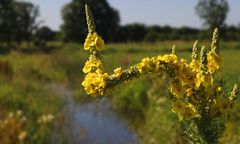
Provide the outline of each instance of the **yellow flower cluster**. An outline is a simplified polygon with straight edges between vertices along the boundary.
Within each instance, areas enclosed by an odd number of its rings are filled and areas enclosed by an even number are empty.
[[[121,74],[122,76],[122,70],[120,66],[118,69],[117,67],[114,71],[113,77],[116,78],[120,78]]]
[[[162,61],[168,63],[173,63],[177,61],[178,57],[174,54],[166,54],[162,56],[161,55],[157,56],[157,60]]]
[[[93,49],[98,51],[102,51],[104,47],[104,42],[102,38],[95,32],[92,34],[93,33],[88,33],[87,37],[84,44],[84,50],[89,50]]]
[[[162,71],[161,70],[163,65],[161,64],[166,63],[172,63],[176,62],[178,58],[177,57],[175,54],[168,54],[164,55],[160,55],[156,57],[148,58],[150,57],[143,58],[140,63],[136,65],[136,67],[138,70],[140,74],[145,74],[149,72],[151,73],[155,73],[157,74]]]
[[[85,64],[85,65],[82,71],[86,74],[87,74],[82,84],[87,93],[87,94],[96,95],[103,95],[103,93],[105,89],[106,83],[106,79],[108,78],[108,74],[102,72],[103,67],[100,58],[97,57],[95,52],[103,50],[104,44],[104,42],[102,38],[95,32],[91,33],[95,30],[90,30],[91,32],[89,32],[84,44],[84,48],[85,50],[89,50],[94,53]],[[88,23],[92,23],[93,25],[93,21]],[[90,14],[92,13],[88,13],[88,15]],[[90,27],[88,28],[92,28],[94,27]]]
[[[195,72],[199,72],[200,70],[200,64],[196,59],[192,59],[192,60],[189,65],[190,68]]]
[[[173,64],[174,71],[175,75],[175,79],[181,82],[180,84],[184,86],[186,85],[187,86],[192,88],[192,86],[194,85],[195,75],[197,70],[198,72],[198,69],[193,69],[192,69],[185,59],[181,58],[183,59],[180,59],[180,61],[175,61]],[[197,68],[197,66],[193,66],[195,67]],[[197,65],[197,62],[196,63]]]
[[[173,96],[173,112],[177,113],[180,119],[185,119],[189,120],[196,117],[200,116],[201,110],[200,112],[201,102],[205,97],[206,102],[207,112],[212,113],[218,112],[224,115],[228,112],[230,107],[230,101],[226,107],[226,103],[222,104],[222,102],[216,102],[219,97],[215,94],[218,93],[215,89],[216,85],[214,82],[213,74],[219,70],[220,66],[220,60],[219,56],[215,50],[211,50],[206,54],[202,53],[200,59],[197,59],[198,55],[196,42],[193,49],[192,60],[189,64],[184,58],[179,59],[174,53],[170,54],[161,55],[151,58],[147,57],[142,59],[140,63],[139,63],[132,67],[137,69],[137,75],[146,74],[151,74],[157,75],[163,72],[165,72],[169,75],[172,80],[172,82],[169,88]],[[121,67],[115,69],[113,74],[109,76],[110,75],[102,71],[103,68],[101,60],[96,57],[92,55],[83,68],[83,72],[87,74],[82,84],[87,93],[94,96],[103,95],[107,87],[108,82],[111,78],[112,82],[120,78],[123,73]],[[181,111],[175,110],[179,105],[184,108]],[[91,36],[96,37],[92,35],[89,35],[86,42],[90,41]],[[128,70],[129,74],[133,73],[133,69]],[[130,78],[130,76],[126,78]]]
[[[153,68],[155,68],[154,62],[155,60],[155,58],[149,59],[151,58],[147,57],[143,59],[142,58],[141,64],[140,62],[137,66],[137,70],[138,69],[140,73],[145,73],[149,71]],[[152,66],[154,67],[151,67]]]
[[[213,79],[212,75],[208,74],[204,74],[201,72],[199,73],[197,73],[196,78],[195,85],[195,89],[197,89],[198,90],[201,85],[205,87],[206,88],[207,88],[213,85]]]
[[[90,59],[86,62],[84,67],[82,71],[86,74],[92,72],[96,71],[98,69],[102,69],[103,68],[102,63],[100,60],[94,57],[90,57]]]
[[[178,113],[178,115],[181,121],[184,120],[182,119],[189,120],[195,118],[199,116],[199,114],[198,114],[196,109],[192,104],[184,102],[180,100],[176,100],[178,101],[173,102],[172,107],[172,111],[176,113]]]
[[[178,98],[183,98],[185,93],[185,88],[180,84],[172,83],[170,86],[170,92],[175,96]]]
[[[22,114],[22,110],[21,112],[20,110],[15,113],[9,113],[7,117],[5,119],[1,120],[0,121],[0,143],[3,144],[21,143],[22,143],[26,140],[27,136],[27,132],[25,131],[26,127],[26,119]]]
[[[87,93],[88,94],[93,95],[91,96],[103,95],[105,90],[106,84],[106,80],[108,79],[108,75],[107,73],[103,73],[100,69],[96,70],[95,72],[89,73],[86,75],[84,81],[82,82],[82,86],[83,85],[85,90]]]
[[[210,51],[207,56],[207,60],[208,62],[207,66],[210,74],[214,74],[218,69],[219,71],[220,66],[219,68],[220,63],[220,59],[219,55],[215,54],[217,53],[213,51]]]

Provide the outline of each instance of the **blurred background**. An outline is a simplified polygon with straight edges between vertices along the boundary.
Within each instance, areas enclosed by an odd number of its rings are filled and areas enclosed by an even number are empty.
[[[122,85],[107,92],[106,97],[96,99],[85,94],[81,85],[84,75],[81,70],[90,53],[83,51],[83,43],[87,34],[87,27],[85,17],[84,5],[88,4],[92,10],[96,25],[97,32],[102,36],[106,43],[106,49],[103,53],[105,70],[110,73],[117,67],[126,68],[136,63],[146,56],[154,56],[171,52],[172,45],[176,45],[176,54],[189,60],[191,56],[191,49],[195,40],[199,40],[200,46],[205,45],[209,50],[212,32],[215,27],[219,27],[221,40],[220,46],[222,59],[222,69],[218,74],[221,78],[226,94],[235,83],[240,84],[240,66],[238,62],[240,55],[240,1],[232,0],[189,0],[183,1],[173,0],[169,1],[159,0],[150,0],[146,1],[140,0],[33,0],[0,0],[0,144],[24,143],[28,144],[55,144],[64,143],[77,144],[81,143],[86,144],[133,144],[137,143],[152,144],[183,144],[187,143],[182,135],[181,128],[178,122],[177,116],[170,111],[171,107],[168,97],[168,79],[164,74],[158,78],[143,77],[139,80],[132,80],[126,85]],[[237,105],[233,110],[233,115],[229,120],[226,126],[226,131],[219,143],[240,144],[240,112],[240,102],[238,98]]]

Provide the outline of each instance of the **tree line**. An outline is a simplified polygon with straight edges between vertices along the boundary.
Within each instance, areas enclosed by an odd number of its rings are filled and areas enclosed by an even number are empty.
[[[97,30],[101,36],[103,36],[106,41],[111,42],[125,42],[132,41],[136,42],[143,41],[153,42],[161,40],[181,40],[204,39],[209,38],[209,34],[208,30],[217,27],[221,29],[221,37],[226,40],[240,40],[240,26],[229,26],[225,24],[225,21],[229,7],[226,0],[199,0],[196,7],[196,12],[198,16],[204,20],[204,29],[199,29],[187,27],[182,27],[178,28],[167,26],[161,26],[157,25],[153,26],[147,26],[143,24],[136,23],[120,26],[120,17],[118,11],[110,6],[107,0],[73,0],[62,8],[62,15],[63,23],[60,28],[60,31],[54,31],[46,26],[39,26],[40,22],[37,19],[39,15],[39,8],[30,2],[26,2],[11,0],[0,0],[0,43],[4,42],[8,44],[13,43],[19,44],[22,42],[34,42],[37,44],[48,41],[80,42],[83,42],[87,33],[87,29],[85,17],[84,5],[87,4],[91,7],[97,28]]]

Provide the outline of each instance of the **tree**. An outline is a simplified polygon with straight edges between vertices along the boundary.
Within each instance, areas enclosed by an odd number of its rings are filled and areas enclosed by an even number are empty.
[[[208,28],[212,29],[216,27],[220,27],[224,26],[224,22],[227,16],[228,10],[229,12],[229,7],[227,1],[225,0],[199,0],[198,5],[197,3],[196,9],[198,16],[204,20],[204,24],[208,26]]]
[[[151,30],[149,30],[146,34],[144,38],[145,41],[150,42],[155,42],[159,40],[159,33],[155,31]]]
[[[36,30],[38,24],[36,23],[36,19],[39,14],[38,7],[34,6],[32,3],[26,2],[15,2],[15,7],[16,17],[15,22],[16,20],[15,40],[19,43],[23,41],[23,40],[30,41],[31,38],[34,30]]]
[[[34,39],[35,38],[39,40],[47,41],[51,41],[55,40],[56,36],[56,32],[55,32],[48,27],[46,26],[41,26],[43,27],[38,28],[35,33],[34,35]]]
[[[129,24],[122,27],[121,28],[120,34],[124,42],[125,41],[131,41],[138,42],[144,40],[145,36],[147,32],[147,29],[145,25],[144,24],[134,23],[133,24]]]
[[[25,40],[29,41],[32,35],[33,31],[36,27],[37,26],[36,21],[37,16],[39,15],[38,8],[31,3],[27,2],[17,2],[13,0],[1,0],[0,3],[0,40],[4,41],[9,43],[13,41],[17,41],[19,43],[24,40]]]
[[[0,3],[0,41],[4,41],[5,42],[10,43],[10,42],[13,38],[11,34],[13,33],[14,23],[14,15],[15,17],[14,10],[14,1],[12,0],[1,0]]]
[[[110,7],[106,0],[72,0],[69,4],[65,5],[63,9],[62,10],[62,15],[64,22],[62,26],[61,27],[61,33],[64,41],[65,40],[66,41],[83,42],[85,37],[86,37],[87,32],[87,28],[86,24],[85,15],[84,5],[87,4],[91,7],[93,14],[93,15],[96,19],[95,18],[95,23],[97,27],[97,32],[98,30],[99,34],[106,38],[105,40],[110,41],[114,41],[115,39],[115,35],[119,27],[119,23],[120,19],[117,11],[114,9]]]

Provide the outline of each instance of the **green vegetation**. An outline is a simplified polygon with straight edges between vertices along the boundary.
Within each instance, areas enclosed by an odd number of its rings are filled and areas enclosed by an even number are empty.
[[[67,87],[80,87],[79,68],[78,66],[81,66],[81,59],[78,45],[74,47],[74,44],[70,44],[60,49],[56,49],[50,53],[46,53],[36,50],[29,53],[26,48],[19,48],[19,51],[12,51],[5,55],[0,56],[0,113],[1,114],[0,121],[0,125],[2,120],[7,119],[8,115],[15,112],[20,111],[25,118],[26,116],[26,123],[23,128],[18,131],[27,133],[25,143],[34,143],[38,144],[47,143],[64,143],[65,139],[63,130],[64,126],[62,119],[63,115],[62,111],[64,107],[64,97],[59,96],[55,89],[51,86],[58,84]],[[14,143],[18,141],[7,141],[13,137],[19,137],[20,133],[19,134],[17,130],[9,133],[4,133],[5,140],[0,138],[1,143]],[[48,115],[53,115],[49,118],[54,117],[53,122],[49,123],[50,124],[39,123],[40,119],[44,119],[43,117],[48,117]],[[0,136],[3,130],[5,129],[0,129]],[[67,86],[69,82],[71,85]],[[53,131],[59,131],[57,133]],[[46,119],[41,121],[46,121]]]
[[[64,105],[63,99],[51,90],[51,84],[57,83],[71,88],[74,92],[74,99],[80,102],[84,102],[89,101],[89,97],[85,95],[82,89],[81,84],[83,77],[81,70],[87,58],[87,52],[83,51],[82,45],[71,43],[64,45],[60,43],[48,43],[50,50],[44,51],[40,49],[33,49],[29,54],[29,50],[24,46],[17,51],[12,51],[4,55],[0,55],[0,75],[1,79],[0,84],[0,111],[3,117],[7,117],[8,113],[14,112],[21,110],[24,116],[27,117],[26,131],[28,132],[27,143],[50,143],[55,137],[64,137],[58,143],[65,142],[62,120],[61,121],[62,113],[61,112]],[[168,91],[166,87],[167,80],[164,74],[162,78],[151,80],[147,77],[143,78],[139,81],[131,81],[126,85],[115,88],[115,93],[109,92],[110,97],[115,108],[120,117],[126,120],[130,128],[137,132],[142,139],[141,143],[184,143],[184,139],[179,134],[180,126],[176,126],[177,117],[170,113],[170,106],[167,99]],[[160,54],[171,52],[172,43],[178,46],[175,52],[184,57],[189,57],[192,44],[192,42],[177,41],[175,42],[163,41],[165,42],[147,43],[108,44],[104,55],[104,66],[107,71],[111,71],[120,64],[126,67],[135,63],[147,56],[154,56]],[[223,81],[229,84],[225,89],[230,89],[232,83],[239,82],[240,78],[239,76],[240,70],[237,62],[240,56],[240,42],[227,42],[222,44],[221,49],[221,55],[223,59],[223,69],[220,74],[223,75]],[[240,129],[238,120],[240,116],[238,112],[240,105],[235,108],[234,115],[227,125],[227,130],[222,139],[223,143],[239,143],[239,139]],[[53,122],[48,125],[41,132],[39,129],[38,119],[43,115],[52,114],[55,118]],[[209,46],[208,42],[204,43]],[[54,132],[57,130],[59,133]]]

